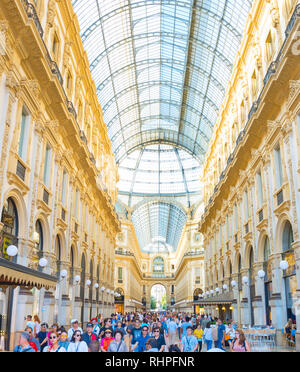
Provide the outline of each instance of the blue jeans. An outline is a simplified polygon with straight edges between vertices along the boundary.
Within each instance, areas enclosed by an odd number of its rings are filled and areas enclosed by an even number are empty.
[[[214,341],[210,340],[206,340],[205,342],[207,346],[207,351],[211,349],[212,347],[212,342]]]
[[[222,346],[222,340],[218,340],[217,343],[217,348],[224,350]]]

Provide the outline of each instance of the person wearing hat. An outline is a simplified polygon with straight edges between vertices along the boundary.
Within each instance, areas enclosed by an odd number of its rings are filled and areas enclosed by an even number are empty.
[[[112,330],[108,328],[105,331],[104,336],[101,341],[101,351],[103,352],[107,352],[109,345],[114,339],[114,337],[112,337]]]
[[[71,341],[74,334],[77,330],[81,332],[82,335],[83,331],[81,327],[79,327],[78,322],[78,320],[76,319],[72,319],[71,321],[72,329],[71,327],[68,331],[68,340]]]
[[[19,345],[18,345],[14,348],[14,352],[35,352],[35,350],[31,347],[29,343],[30,341],[30,336],[28,332],[22,332],[19,339]]]
[[[97,341],[98,338],[96,334],[93,333],[94,326],[93,323],[88,323],[86,327],[86,331],[82,336],[82,340],[85,341],[89,348],[89,346],[91,341]]]

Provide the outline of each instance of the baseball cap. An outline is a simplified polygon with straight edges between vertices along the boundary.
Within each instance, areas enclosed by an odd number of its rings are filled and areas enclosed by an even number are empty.
[[[78,320],[76,319],[72,319],[71,322],[71,324],[76,323],[78,323]]]
[[[93,323],[87,323],[86,327],[94,327]]]

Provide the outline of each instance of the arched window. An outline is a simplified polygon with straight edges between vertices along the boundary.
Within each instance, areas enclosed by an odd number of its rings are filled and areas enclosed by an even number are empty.
[[[153,272],[156,273],[164,273],[164,261],[162,257],[156,257],[153,261]]]
[[[60,275],[61,267],[61,243],[60,238],[57,234],[56,238],[55,243],[56,259],[57,265],[57,275]]]
[[[43,230],[42,225],[40,220],[38,220],[37,219],[36,224],[35,230],[38,235],[39,239],[37,245],[38,243],[38,249],[41,251],[43,251],[43,242],[44,244]]]
[[[57,261],[61,261],[61,245],[60,238],[57,234],[56,239],[56,255]]]
[[[71,267],[73,270],[74,266],[74,249],[72,245],[71,247],[70,256]]]
[[[19,229],[18,222],[18,215],[16,206],[12,198],[9,198],[5,204],[3,209],[1,221],[4,225],[3,230],[3,232],[7,234],[17,238],[18,234],[18,227]]]
[[[292,250],[292,243],[294,242],[292,226],[288,220],[285,224],[283,233],[282,244],[282,251],[285,252],[290,250],[291,248]]]
[[[3,224],[3,228],[1,233],[0,231],[0,257],[4,258],[8,260],[10,259],[6,252],[8,246],[13,245],[18,246],[18,237],[19,223],[17,209],[15,204],[12,198],[10,198],[4,203],[4,207],[2,212],[1,221]],[[16,256],[11,260],[16,262]]]
[[[264,247],[264,262],[267,262],[269,260],[270,252],[270,245],[269,238],[267,237],[265,238]]]
[[[254,259],[254,251],[252,245],[250,249],[249,260],[249,284],[250,294],[249,292],[250,298],[250,313],[251,325],[255,324],[254,323],[254,315],[253,300],[255,297],[255,270],[253,269]]]
[[[249,268],[252,269],[253,267],[254,260],[254,256],[253,247],[250,248],[249,261]]]

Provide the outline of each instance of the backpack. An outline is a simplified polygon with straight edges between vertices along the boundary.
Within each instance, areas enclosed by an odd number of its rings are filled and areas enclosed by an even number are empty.
[[[218,326],[217,326],[213,328],[212,329],[212,335],[213,341],[217,341],[218,339]]]

